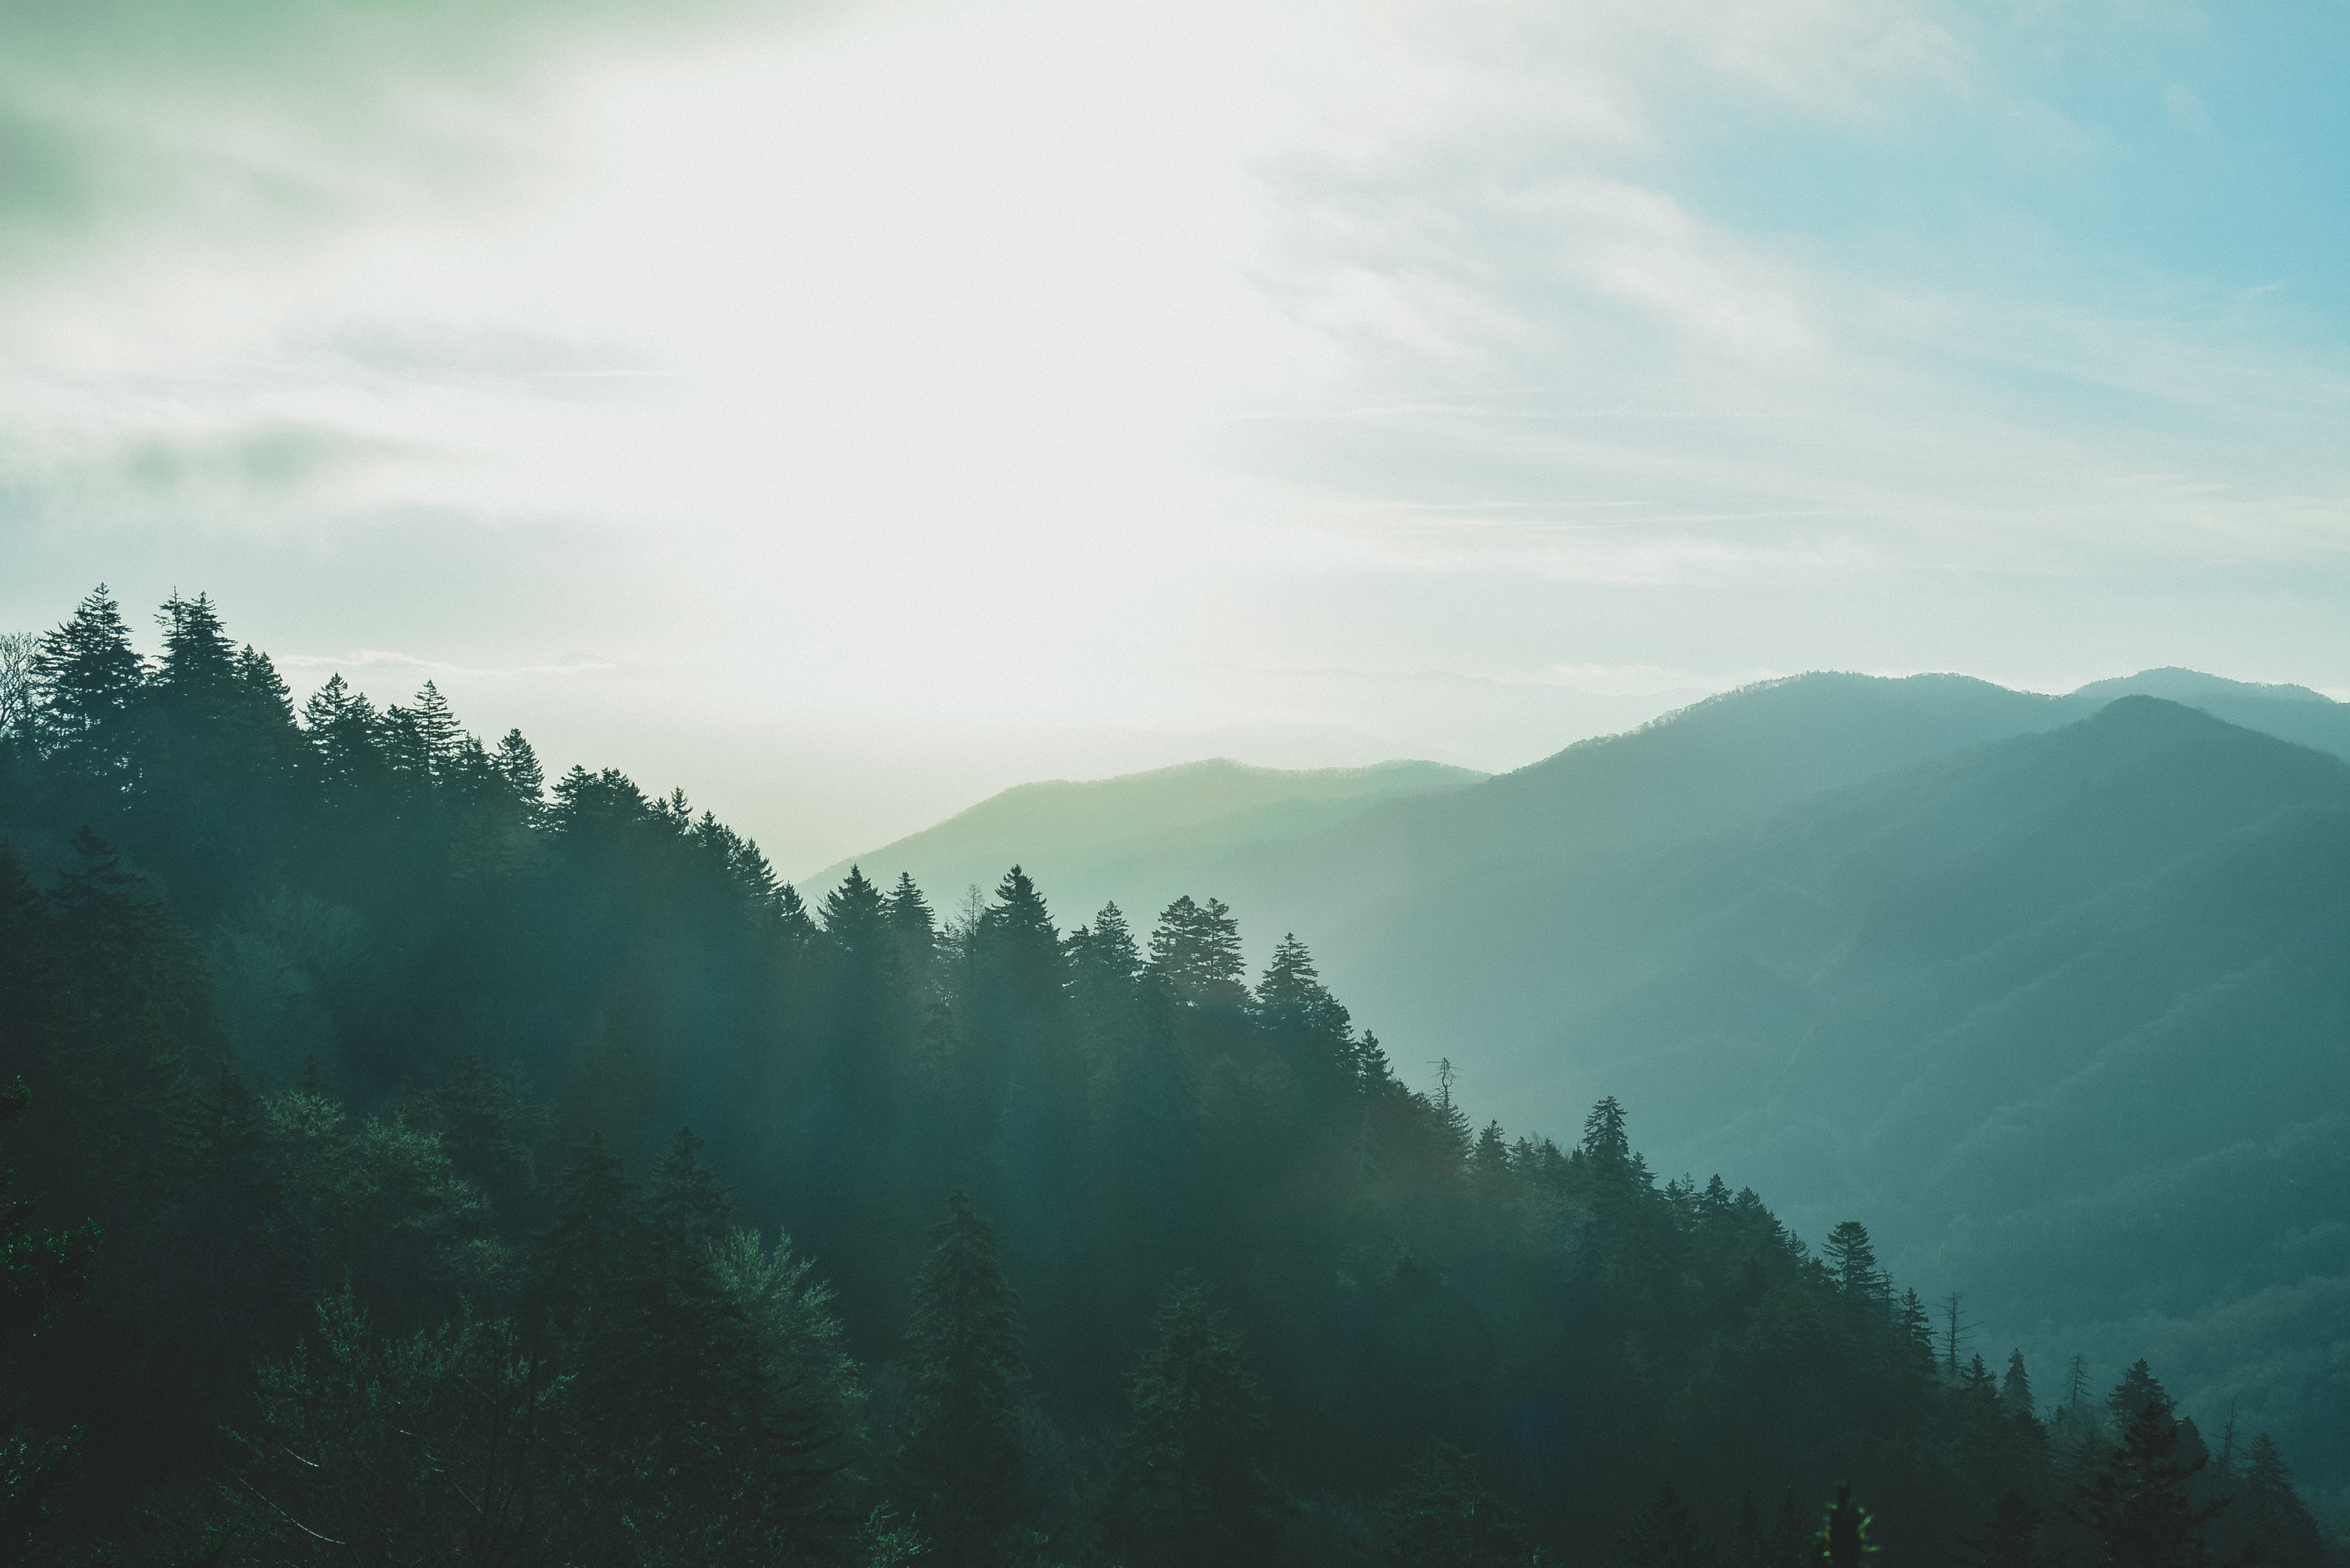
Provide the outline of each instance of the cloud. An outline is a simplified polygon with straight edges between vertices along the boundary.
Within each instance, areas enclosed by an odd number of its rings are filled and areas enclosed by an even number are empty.
[[[165,507],[183,512],[278,506],[345,490],[355,481],[394,465],[445,461],[449,453],[361,431],[294,421],[270,421],[241,428],[214,431],[158,431],[115,434],[96,452],[22,452],[0,462],[0,473],[14,489],[43,494],[51,508],[96,504],[136,512]]]
[[[553,104],[544,88],[587,59],[617,50],[690,44],[723,28],[789,23],[837,8],[830,0],[357,0],[322,5],[307,0],[78,0],[73,4],[0,6],[0,264],[14,271],[71,264],[89,244],[176,229],[178,242],[380,215],[387,205],[508,201],[562,158],[538,125]]]

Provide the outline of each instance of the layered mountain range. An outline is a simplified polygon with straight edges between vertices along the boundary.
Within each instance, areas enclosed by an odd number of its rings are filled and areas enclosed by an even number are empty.
[[[1070,925],[1113,898],[1140,921],[1179,893],[1222,898],[1249,917],[1255,948],[1292,929],[1310,942],[1326,979],[1409,1071],[1447,1057],[1470,1104],[1499,1110],[1509,1132],[1565,1136],[1595,1097],[1617,1095],[1660,1167],[1758,1187],[1807,1235],[1860,1218],[1898,1274],[1962,1293],[1958,1313],[1992,1360],[2015,1345],[2050,1370],[2077,1354],[2105,1377],[2126,1345],[2150,1349],[2198,1417],[2276,1431],[2322,1494],[2350,1481],[2350,710],[2314,692],[2159,670],[2052,698],[1958,677],[1805,676],[1741,690],[1490,780],[1424,764],[1294,775],[1216,763],[1097,784],[1025,786],[858,861],[876,878],[908,871],[944,900],[1021,861]]]

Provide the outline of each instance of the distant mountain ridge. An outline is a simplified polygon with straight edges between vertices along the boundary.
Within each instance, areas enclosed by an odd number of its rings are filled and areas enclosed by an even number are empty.
[[[1806,1235],[1860,1216],[1903,1276],[1963,1287],[1985,1329],[2046,1359],[2155,1342],[2189,1406],[2276,1428],[2317,1488],[2350,1503],[2350,1246],[2340,1199],[2350,1185],[2350,708],[2313,691],[2161,669],[2050,697],[1958,676],[1804,675],[1738,690],[1494,778],[1350,799],[1336,818],[1258,816],[1244,838],[1208,814],[1157,832],[1096,832],[1087,879],[1050,875],[1052,815],[1031,815],[1020,844],[972,832],[960,846],[983,888],[1015,858],[1034,871],[1065,926],[1114,896],[1142,927],[1173,892],[1223,898],[1243,917],[1253,952],[1292,929],[1306,939],[1330,983],[1409,1069],[1446,1055],[1480,1103],[1509,1105],[1508,1131],[1565,1135],[1596,1095],[1618,1096],[1662,1167],[1772,1190]],[[896,875],[888,854],[864,858],[868,874]]]
[[[884,882],[908,871],[937,899],[951,900],[971,884],[991,891],[1011,863],[1020,862],[1066,905],[1077,888],[1093,889],[1140,908],[1129,885],[1151,880],[1156,866],[1182,863],[1201,854],[1326,830],[1387,800],[1448,794],[1484,782],[1490,775],[1447,764],[1405,759],[1354,768],[1278,770],[1217,758],[1097,781],[1043,781],[1008,789],[920,833],[827,867],[808,880],[813,890],[835,886],[854,865]]]

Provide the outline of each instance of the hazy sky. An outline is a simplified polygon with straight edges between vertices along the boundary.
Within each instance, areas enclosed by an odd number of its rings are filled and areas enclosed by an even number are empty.
[[[475,729],[525,728],[551,765],[609,762],[719,809],[799,873],[1031,776],[1099,774],[1220,752],[1285,766],[1415,755],[1500,769],[1729,683],[1810,668],[1963,670],[2043,690],[2167,663],[2350,691],[2350,5],[1450,0],[751,4],[26,0],[0,8],[0,628],[48,626],[101,578],[142,617],[169,589],[207,590],[304,692],[337,668],[383,701],[436,678]]]

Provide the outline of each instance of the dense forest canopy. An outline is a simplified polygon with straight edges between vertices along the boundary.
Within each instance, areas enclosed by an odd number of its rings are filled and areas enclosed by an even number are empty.
[[[736,832],[609,769],[546,779],[523,735],[479,741],[433,688],[381,710],[337,676],[297,706],[265,655],[234,643],[207,598],[172,598],[150,659],[102,588],[0,670],[0,1109],[13,1169],[0,1179],[1,1549],[13,1561],[560,1563],[1505,1563],[1590,1560],[1628,1568],[1856,1566],[1872,1546],[1921,1563],[2321,1565],[2332,1553],[2272,1441],[2180,1413],[2143,1361],[2111,1386],[1972,1342],[1961,1299],[1929,1305],[1886,1274],[1858,1219],[1808,1247],[1752,1193],[1650,1171],[1615,1099],[1599,1102],[1573,1147],[1473,1120],[1444,1068],[1432,1096],[1409,1087],[1289,937],[1252,979],[1232,911],[1201,889],[1141,926],[1111,904],[1068,926],[1017,867],[943,914],[910,877],[881,888],[853,870],[811,906]]]

